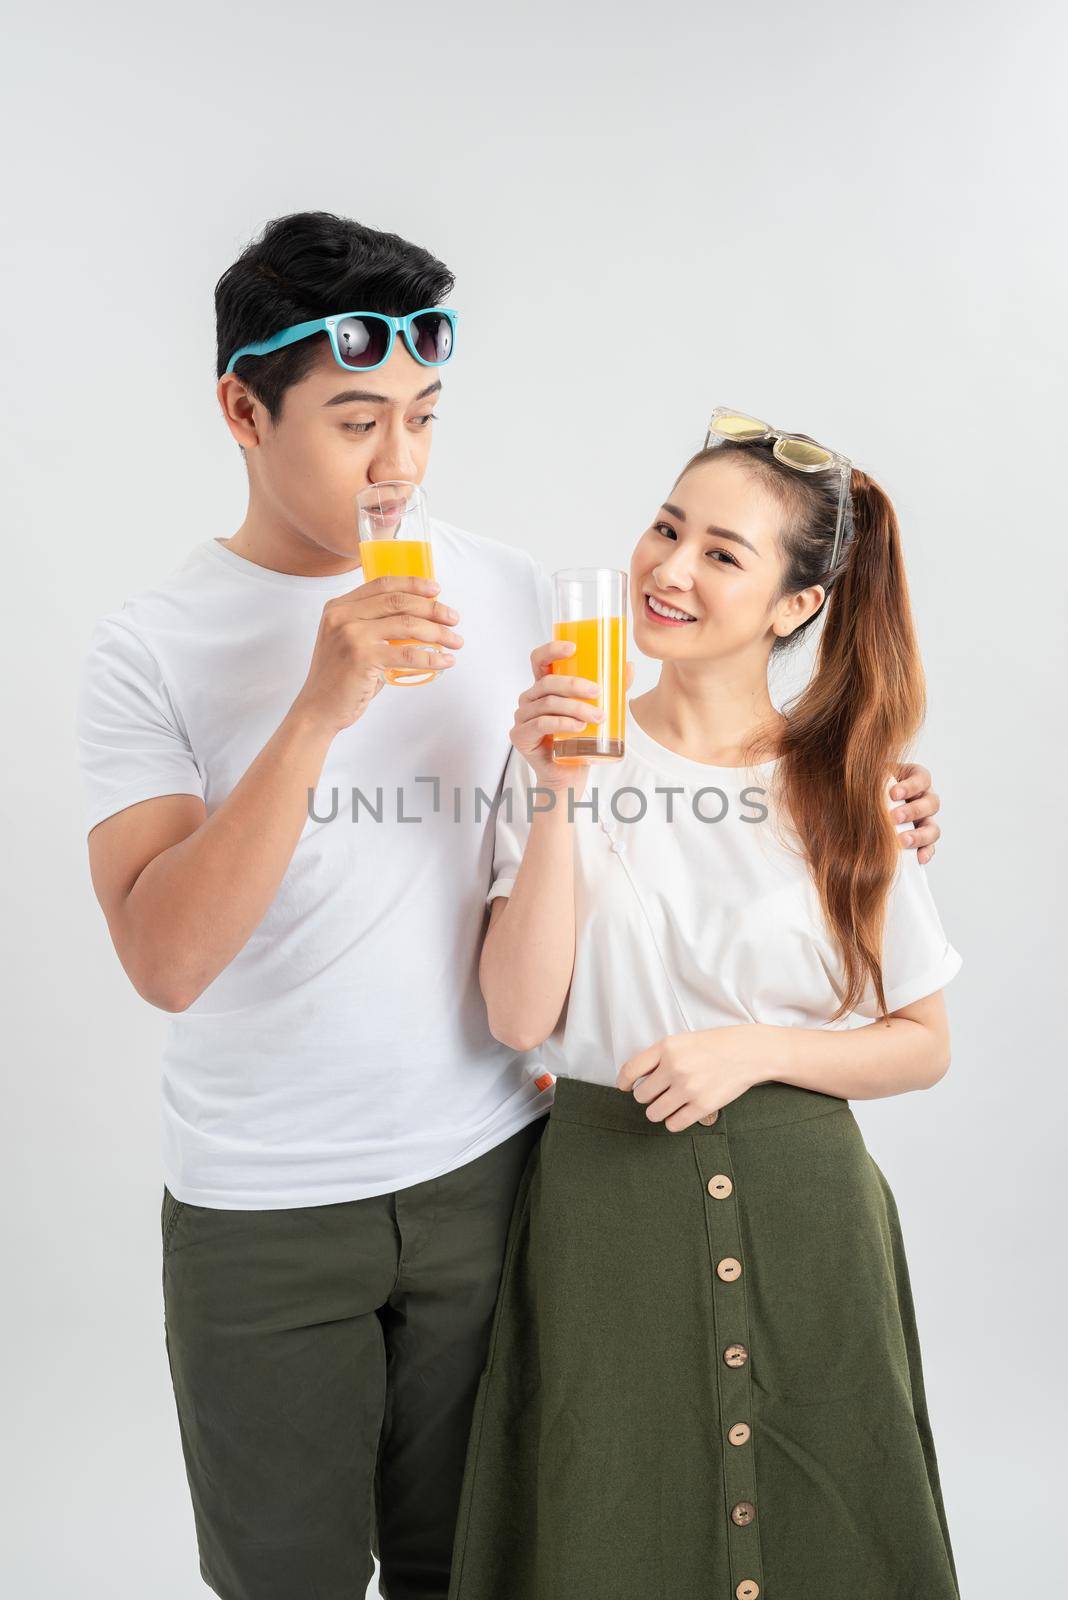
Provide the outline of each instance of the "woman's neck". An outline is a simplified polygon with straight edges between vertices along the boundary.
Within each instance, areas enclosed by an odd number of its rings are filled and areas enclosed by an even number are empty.
[[[778,731],[785,725],[785,718],[776,710],[768,694],[766,672],[759,678],[725,663],[712,667],[702,662],[700,674],[681,672],[672,664],[665,664],[656,687],[629,703],[642,730],[662,745],[689,759],[717,766],[740,766],[750,755],[751,742],[759,735],[760,742],[754,753],[756,760],[775,756]]]

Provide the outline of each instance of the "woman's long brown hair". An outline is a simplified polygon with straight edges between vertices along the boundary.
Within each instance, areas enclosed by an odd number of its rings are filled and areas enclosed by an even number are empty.
[[[797,832],[817,888],[825,917],[844,959],[845,992],[834,1018],[855,1010],[870,980],[881,1017],[886,1015],[881,955],[887,896],[899,864],[900,847],[888,804],[887,786],[891,773],[921,726],[925,712],[925,684],[911,610],[896,512],[882,488],[864,472],[854,468],[842,548],[834,573],[827,572],[836,521],[839,480],[836,473],[802,475],[776,461],[768,444],[730,444],[698,453],[685,469],[722,452],[738,453],[785,506],[783,594],[821,583],[827,592],[824,624],[812,677],[803,691],[785,708],[786,730],[779,735],[775,793]],[[791,647],[815,620],[815,615],[780,646]]]

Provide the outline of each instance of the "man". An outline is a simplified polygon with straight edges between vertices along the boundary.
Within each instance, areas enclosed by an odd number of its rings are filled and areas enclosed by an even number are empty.
[[[365,1591],[377,1553],[388,1600],[444,1598],[471,1411],[486,1352],[514,1191],[552,1100],[533,1059],[504,1047],[489,1034],[476,971],[494,850],[491,802],[501,783],[515,703],[530,679],[530,652],[551,635],[545,574],[525,551],[433,521],[436,584],[392,577],[361,583],[353,499],[368,484],[422,480],[454,322],[441,310],[454,280],[425,249],[332,215],[312,212],[272,221],[216,286],[219,405],[248,466],[248,513],[235,535],[200,542],[177,572],[100,623],[88,655],[79,714],[92,876],[119,957],[138,992],[173,1015],[163,1066],[163,1272],[166,1338],[205,1582],[227,1600],[349,1600]],[[902,769],[919,847],[929,850],[939,833],[923,769]],[[382,688],[387,667],[440,667],[430,686]],[[396,329],[370,314],[399,318],[429,313]]]

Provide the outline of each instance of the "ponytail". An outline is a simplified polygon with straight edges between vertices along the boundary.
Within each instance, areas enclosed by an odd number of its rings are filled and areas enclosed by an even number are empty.
[[[870,979],[881,1017],[887,1014],[880,956],[887,898],[899,862],[899,843],[888,809],[887,784],[893,766],[918,732],[925,712],[925,685],[909,600],[896,512],[882,489],[864,471],[852,470],[852,534],[831,584],[813,678],[789,708],[779,746],[778,791],[807,856],[827,923],[843,953],[846,991],[833,1020],[855,1009]],[[826,529],[803,532],[790,553],[796,563],[826,544]],[[796,572],[787,579],[791,590],[803,587]]]
[[[900,848],[886,793],[893,768],[916,735],[925,713],[925,688],[903,562],[897,515],[881,487],[862,470],[853,469],[844,509],[842,545],[829,572],[838,524],[840,477],[829,473],[800,474],[776,459],[770,441],[729,441],[697,451],[678,476],[710,458],[731,454],[776,495],[783,509],[784,596],[819,585],[825,590],[825,618],[814,671],[805,689],[785,709],[785,730],[757,730],[746,753],[749,760],[762,758],[774,747],[779,757],[773,781],[777,806],[787,826],[795,830],[818,891],[825,920],[841,950],[846,990],[832,1021],[856,1009],[870,981],[881,1017],[887,1014],[881,959],[887,897],[899,865]],[[777,640],[775,650],[795,648],[820,614],[819,609],[787,638]]]

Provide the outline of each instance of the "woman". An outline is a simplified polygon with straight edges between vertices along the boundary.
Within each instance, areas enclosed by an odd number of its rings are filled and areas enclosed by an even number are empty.
[[[508,777],[512,816],[498,812],[492,911],[479,969],[493,1033],[516,1048],[536,1049],[557,1078],[553,1108],[518,1189],[485,1371],[478,1391],[458,1522],[450,1600],[950,1600],[959,1595],[930,1428],[908,1274],[894,1198],[866,1148],[848,1102],[930,1087],[947,1071],[950,1044],[941,987],[959,970],[914,853],[899,851],[889,799],[890,767],[919,728],[925,699],[894,511],[876,482],[821,446],[717,410],[707,447],[689,462],[631,556],[630,591],[635,644],[664,663],[656,688],[630,703],[624,760],[591,768],[554,765],[550,739],[588,722],[591,683],[551,673],[572,647],[550,643],[533,654],[536,679],[517,707]],[[827,607],[815,674],[785,716],[774,708],[766,684],[770,657],[803,637]]]

